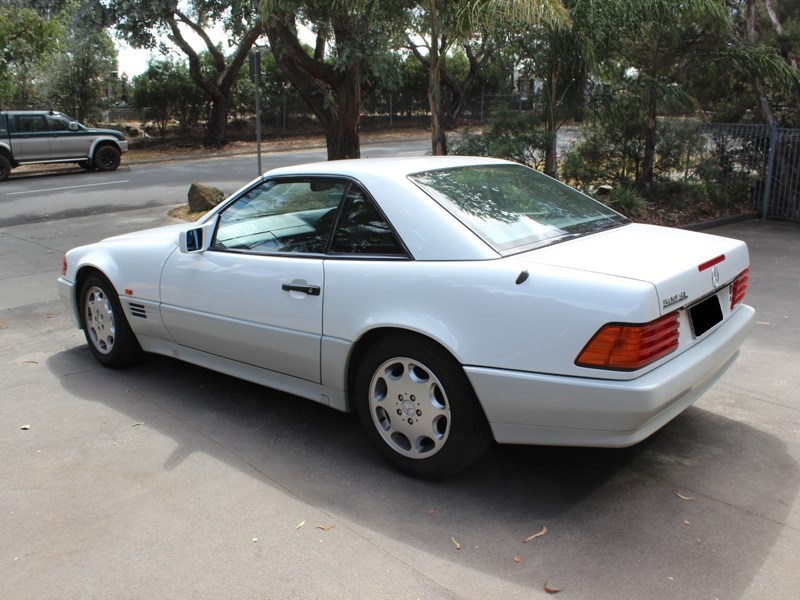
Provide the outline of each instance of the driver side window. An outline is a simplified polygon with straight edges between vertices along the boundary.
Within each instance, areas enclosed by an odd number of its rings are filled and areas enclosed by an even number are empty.
[[[324,253],[326,249],[336,211],[347,185],[346,181],[333,179],[309,178],[308,179],[272,180],[253,187],[222,212],[211,249],[263,252]]]

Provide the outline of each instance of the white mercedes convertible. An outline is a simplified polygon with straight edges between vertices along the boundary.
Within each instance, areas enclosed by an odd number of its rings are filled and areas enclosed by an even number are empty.
[[[637,224],[573,189],[524,166],[495,159],[454,157],[338,161],[276,169],[251,182],[199,221],[114,237],[67,252],[58,287],[97,360],[111,368],[132,365],[146,353],[162,354],[310,399],[342,411],[355,411],[374,445],[396,468],[421,477],[444,477],[474,462],[492,443],[620,447],[635,444],[658,430],[700,397],[730,366],[754,321],[754,310],[743,303],[749,280],[749,255],[744,242],[706,234]]]

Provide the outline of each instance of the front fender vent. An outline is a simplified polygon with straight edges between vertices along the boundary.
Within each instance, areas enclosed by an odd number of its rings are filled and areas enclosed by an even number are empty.
[[[145,306],[141,304],[132,303],[128,303],[129,308],[131,316],[144,319],[147,319],[147,311]]]

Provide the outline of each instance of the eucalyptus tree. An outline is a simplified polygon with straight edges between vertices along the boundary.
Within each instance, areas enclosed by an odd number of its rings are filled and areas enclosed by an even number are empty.
[[[592,0],[565,0],[564,5],[569,11],[571,27],[560,27],[549,24],[511,36],[511,48],[519,58],[519,64],[525,74],[541,86],[540,100],[546,140],[544,173],[558,179],[557,134],[561,127],[583,109],[591,78],[608,56],[614,40],[616,28],[614,11],[608,10],[606,3],[601,4]]]
[[[614,82],[615,93],[637,103],[641,111],[644,149],[642,168],[637,179],[638,186],[646,193],[651,192],[656,156],[656,121],[658,115],[671,110],[692,110],[698,105],[683,83],[712,61],[722,68],[754,78],[763,78],[776,88],[789,89],[800,85],[800,74],[776,52],[768,48],[749,43],[736,34],[734,23],[735,12],[728,3],[721,0],[684,0],[677,5],[673,0],[639,0],[635,2],[608,2],[607,7],[617,24],[614,35],[617,55],[605,63],[605,76]],[[613,113],[613,97],[609,105]]]
[[[567,11],[559,0],[421,0],[412,10],[411,20],[415,24],[414,37],[421,41],[422,48],[427,54],[429,69],[428,97],[431,115],[431,132],[432,154],[437,155],[448,154],[441,80],[447,57],[453,46],[469,42],[482,33],[490,33],[501,28],[510,29],[551,25],[558,28],[568,26],[569,22]]]
[[[207,123],[204,144],[214,146],[226,143],[227,120],[230,98],[239,73],[256,41],[265,33],[256,2],[249,0],[182,0],[109,0],[109,6],[114,16],[114,27],[132,46],[142,48],[160,48],[165,55],[170,50],[165,40],[177,47],[188,59],[190,77],[207,96],[211,103],[211,112]],[[205,68],[200,53],[195,50],[186,36],[190,31],[201,39],[211,59],[212,68]],[[231,51],[227,53],[213,41],[211,31],[214,26],[223,28],[228,37],[227,44]]]
[[[15,107],[22,108],[29,108],[33,98],[32,92],[34,75],[55,49],[61,30],[60,24],[30,7],[20,5],[14,2],[3,2],[0,6],[0,107],[7,108]]]
[[[111,75],[117,71],[117,52],[112,39],[107,31],[86,26],[74,26],[64,36],[58,52],[51,57],[42,77],[45,95],[50,105],[58,107],[80,121],[97,121],[107,102],[113,100],[112,88],[115,81]]]
[[[361,77],[364,66],[370,67],[369,58],[388,46],[396,28],[401,26],[405,3],[401,1],[357,0],[262,0],[261,9],[272,54],[281,70],[302,97],[322,126],[326,140],[328,160],[360,157],[359,133],[361,100]],[[300,39],[303,30],[310,32],[315,38],[314,48],[310,53]]]

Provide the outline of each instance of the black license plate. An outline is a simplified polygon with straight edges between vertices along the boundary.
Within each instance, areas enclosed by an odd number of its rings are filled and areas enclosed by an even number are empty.
[[[723,317],[719,301],[717,296],[712,296],[689,308],[689,315],[695,337],[703,336],[702,335],[721,321]]]

